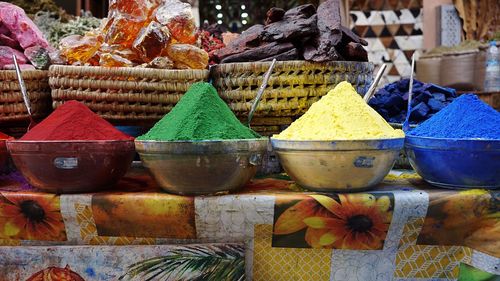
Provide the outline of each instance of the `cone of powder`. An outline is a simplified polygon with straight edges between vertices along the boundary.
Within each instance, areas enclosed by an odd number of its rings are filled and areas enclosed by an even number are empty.
[[[93,112],[82,103],[75,101],[68,101],[59,107],[50,115],[23,136],[20,140],[39,141],[54,141],[77,140],[81,141],[96,140],[133,140],[133,137],[127,135],[118,130],[108,122]]]
[[[216,90],[211,84],[203,82],[199,82],[193,84],[172,110],[163,118],[146,134],[137,138],[139,140],[174,141],[224,140],[237,139],[253,139],[261,137],[240,122],[227,105],[219,96]]]
[[[287,140],[316,140],[320,141],[345,140],[381,139],[394,138],[404,138],[403,131],[393,129],[375,110],[368,106],[361,96],[357,93],[350,83],[344,81],[340,83],[326,95],[321,98],[318,102],[314,103],[306,113],[294,122],[285,130],[273,138]]]
[[[6,140],[11,138],[11,137],[7,135],[2,133],[1,131],[0,133],[0,140]]]
[[[407,135],[414,136],[440,138],[463,139],[481,139],[500,140],[500,113],[479,99],[476,95],[471,94],[467,94],[459,97],[446,107],[441,110],[432,117],[421,124]]]

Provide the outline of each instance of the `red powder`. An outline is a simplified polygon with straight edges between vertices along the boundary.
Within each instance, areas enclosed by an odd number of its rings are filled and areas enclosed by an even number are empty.
[[[0,140],[5,140],[10,138],[11,137],[7,135],[0,132]]]
[[[115,128],[108,122],[93,112],[82,103],[75,101],[69,101],[60,106],[49,116],[23,136],[20,140],[133,140],[133,138],[121,132]]]

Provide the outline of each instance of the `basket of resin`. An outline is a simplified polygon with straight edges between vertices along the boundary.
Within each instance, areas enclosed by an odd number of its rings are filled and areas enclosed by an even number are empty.
[[[196,46],[197,40],[196,27],[190,5],[176,0],[163,1],[160,5],[158,1],[117,0],[112,2],[108,19],[103,21],[101,27],[82,36],[76,35],[65,37],[60,42],[61,56],[67,60],[70,66],[51,66],[50,71],[50,85],[52,89],[53,106],[57,107],[69,100],[78,100],[107,120],[116,123],[140,123],[153,124],[169,112],[191,85],[196,82],[208,80],[208,72],[207,68],[209,57],[207,52]]]
[[[51,105],[50,88],[48,84],[48,71],[38,69],[47,69],[50,62],[49,51],[52,49],[47,42],[38,28],[25,13],[23,9],[12,4],[4,2],[0,2],[0,17],[3,21],[0,25],[1,34],[0,43],[0,84],[0,126],[16,124],[21,124],[29,122],[29,117],[22,95],[18,80],[14,68],[13,55],[15,55],[22,71],[22,75],[31,104],[34,119],[41,119],[47,116],[51,110]]]
[[[7,140],[7,146],[16,167],[33,187],[53,193],[70,193],[98,191],[112,186],[125,174],[132,162],[135,152],[133,138],[117,130],[109,123],[91,111],[84,105],[75,101],[70,101],[57,109],[53,113],[18,140]]]
[[[271,143],[279,158],[281,164],[289,176],[301,186],[310,190],[330,192],[334,191],[351,192],[369,189],[382,181],[392,168],[404,143],[404,133],[400,130],[393,129],[377,112],[367,105],[363,99],[348,82],[342,82],[317,102],[302,116],[281,133],[271,138]]]
[[[181,99],[174,109],[158,122],[149,132],[135,140],[136,149],[143,162],[159,185],[168,192],[186,195],[196,195],[221,193],[238,190],[250,181],[256,173],[261,163],[263,156],[267,149],[268,139],[261,137],[240,122],[210,84],[202,82],[193,84],[189,90]]]
[[[482,101],[476,95],[466,94],[455,99],[452,103],[408,133],[405,143],[406,152],[412,166],[423,179],[436,186],[448,188],[476,188],[495,189],[500,187],[500,113]]]
[[[342,81],[348,80],[362,96],[366,92],[372,81],[373,64],[369,63],[366,51],[362,46],[368,43],[351,32],[348,28],[341,26],[339,1],[328,0],[321,3],[317,9],[311,4],[302,5],[286,11],[275,7],[268,11],[265,25],[258,24],[249,28],[225,47],[214,52],[214,60],[220,63],[213,68],[214,84],[222,98],[226,101],[238,117],[247,116],[258,88],[262,84],[263,74],[268,70],[272,59],[277,60],[265,92],[254,115],[258,118],[271,118],[270,126],[289,125],[294,119],[304,114],[311,105]],[[283,119],[286,123],[276,124],[275,117],[289,117]]]

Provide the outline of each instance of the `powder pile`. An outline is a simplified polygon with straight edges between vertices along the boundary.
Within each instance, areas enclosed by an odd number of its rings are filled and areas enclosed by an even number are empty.
[[[108,122],[93,112],[82,103],[75,101],[69,101],[60,106],[50,115],[21,138],[21,140],[51,140],[55,141],[68,140],[133,140],[133,138],[123,133],[116,129]]]
[[[139,140],[178,141],[205,140],[249,139],[261,137],[254,132],[239,121],[228,106],[218,95],[216,90],[211,84],[203,82],[199,82],[192,85],[186,93],[172,110],[164,117],[146,134],[137,138]]]
[[[429,119],[413,130],[409,132],[409,135],[416,136],[443,138],[470,139],[500,139],[500,113],[479,99],[476,95],[471,94],[467,94],[459,97],[446,107]]]
[[[370,139],[399,138],[404,137],[404,133],[400,130],[394,130],[375,110],[370,107],[348,82],[342,82],[318,101],[312,105],[308,111],[285,130],[273,138],[288,140],[347,140]]]

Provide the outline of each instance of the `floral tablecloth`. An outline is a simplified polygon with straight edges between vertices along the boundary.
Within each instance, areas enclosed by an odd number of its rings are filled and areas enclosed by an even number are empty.
[[[114,189],[94,194],[54,195],[36,191],[14,174],[0,177],[0,280],[38,280],[36,274],[67,274],[77,280],[147,280],[179,280],[186,276],[203,280],[220,280],[220,276],[229,276],[230,280],[291,280],[498,280],[500,273],[500,192],[481,190],[454,191],[432,188],[413,173],[394,171],[373,191],[349,194],[312,193],[303,191],[285,176],[279,176],[255,179],[238,194],[192,197],[163,193],[144,170],[135,168]],[[233,268],[224,273],[221,268]],[[187,260],[182,254],[190,256]]]

